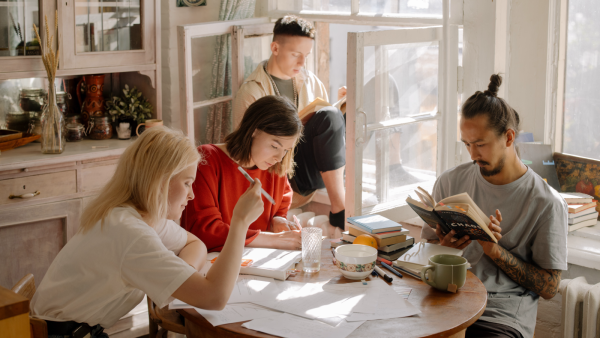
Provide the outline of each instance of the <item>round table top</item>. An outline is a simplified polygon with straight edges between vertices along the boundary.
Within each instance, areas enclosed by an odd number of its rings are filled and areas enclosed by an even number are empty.
[[[468,271],[465,285],[455,294],[439,291],[419,280],[404,274],[404,279],[393,275],[395,285],[412,288],[408,301],[420,310],[421,314],[409,317],[380,320],[367,321],[348,337],[370,337],[397,336],[400,330],[403,337],[448,337],[465,329],[477,320],[485,310],[487,299],[486,289],[479,279],[472,273]],[[185,317],[188,337],[200,336],[205,337],[215,336],[224,337],[274,337],[274,336],[247,329],[241,326],[244,322],[233,323],[214,327],[196,311],[192,309],[182,309],[176,310]],[[322,261],[320,273],[308,274],[301,272],[287,279],[299,282],[316,282],[325,281],[336,284],[340,283],[357,282],[344,278],[332,261],[332,254],[329,248],[324,248],[322,252]]]

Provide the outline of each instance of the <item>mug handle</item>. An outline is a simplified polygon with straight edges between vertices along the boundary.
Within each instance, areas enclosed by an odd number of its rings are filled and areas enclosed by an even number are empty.
[[[430,271],[435,271],[435,266],[433,265],[426,265],[428,266],[424,266],[421,270],[421,277],[422,281],[432,286],[432,287],[436,287],[436,283],[430,278],[429,280],[426,276],[427,272]]]
[[[142,123],[138,124],[138,125],[136,129],[136,133],[138,137],[139,136],[139,132],[138,131],[140,126],[145,125],[145,123]]]

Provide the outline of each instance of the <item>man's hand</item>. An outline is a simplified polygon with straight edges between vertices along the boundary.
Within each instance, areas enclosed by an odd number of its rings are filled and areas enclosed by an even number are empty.
[[[346,96],[347,92],[347,87],[345,86],[343,86],[338,89],[338,101],[345,96]]]
[[[456,233],[453,229],[450,233],[444,235],[439,224],[438,223],[436,230],[436,234],[439,239],[439,244],[443,246],[455,248],[462,250],[472,242],[469,238],[469,236],[465,236],[459,239],[453,238]]]
[[[496,213],[496,217],[490,215],[490,222],[487,226],[498,241],[502,238],[501,231],[500,223],[502,222],[502,216],[499,210],[497,208]],[[501,252],[500,253],[500,248],[497,243],[485,241],[478,240],[479,244],[483,247],[484,253],[493,259],[499,257]]]

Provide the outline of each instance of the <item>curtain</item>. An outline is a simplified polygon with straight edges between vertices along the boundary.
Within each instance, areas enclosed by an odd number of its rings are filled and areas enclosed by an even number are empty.
[[[228,33],[227,35],[218,36],[212,64],[212,85],[211,98],[214,98],[231,95],[231,69],[232,65],[231,61],[231,37]],[[232,102],[228,101],[210,106],[207,118],[206,143],[222,143],[226,135],[230,133],[232,125],[232,119],[231,112]],[[235,20],[249,18],[254,15],[256,0],[222,0],[219,16],[219,21]]]

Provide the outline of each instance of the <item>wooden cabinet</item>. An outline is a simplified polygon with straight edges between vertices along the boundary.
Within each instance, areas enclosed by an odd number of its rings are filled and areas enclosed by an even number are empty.
[[[101,142],[106,147],[96,151],[92,148],[98,141],[87,140],[70,144],[61,155],[41,156],[38,145],[29,145],[2,153],[0,160],[0,268],[0,286],[9,289],[26,274],[32,273],[38,286],[55,257],[68,241],[77,233],[84,208],[92,203],[95,197],[111,178],[116,168],[119,156],[133,140],[125,141],[113,139]],[[147,308],[145,301],[122,318],[114,327],[108,329],[112,337],[137,337],[148,333]],[[36,191],[41,191],[37,196],[25,199],[10,199],[9,195],[19,195]]]
[[[55,26],[55,10],[58,10],[58,34],[60,38],[59,64],[56,76],[62,78],[79,75],[137,72],[149,78],[151,85],[155,90],[153,104],[156,111],[156,118],[161,118],[160,59],[160,0],[124,0],[109,2],[103,2],[87,0],[15,0],[7,2],[0,1],[0,80],[28,78],[45,78],[46,74],[41,59],[39,45],[33,29],[33,24],[44,27],[44,17],[47,16],[50,29]],[[40,35],[45,42],[45,31],[41,28]],[[55,37],[57,32],[51,32]]]

